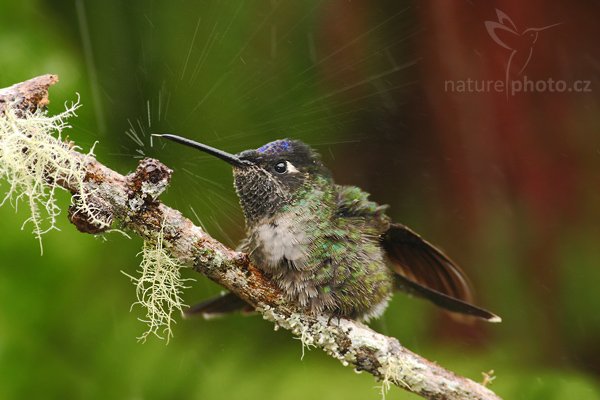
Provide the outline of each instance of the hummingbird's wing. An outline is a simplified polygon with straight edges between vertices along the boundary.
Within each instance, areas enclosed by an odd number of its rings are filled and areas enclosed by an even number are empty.
[[[205,318],[212,318],[239,311],[244,312],[252,312],[254,308],[231,292],[227,292],[227,293],[214,297],[208,299],[189,308],[184,311],[184,315],[187,317],[200,315]]]
[[[517,31],[514,26],[508,26],[498,22],[494,21],[485,21],[485,26],[487,31],[489,35],[495,43],[508,50],[513,50],[517,47],[519,42],[522,41],[521,36]]]
[[[507,14],[502,11],[498,9],[496,9],[497,18],[500,23],[506,26],[510,26],[516,32],[517,28],[515,24],[512,20]]]
[[[482,318],[492,322],[500,322],[500,318],[491,312],[471,304],[473,297],[468,280],[464,272],[440,250],[423,239],[417,234],[408,228],[400,224],[391,224],[389,229],[381,236],[382,246],[390,261],[392,269],[396,272],[400,289],[427,299],[437,305],[450,311]]]

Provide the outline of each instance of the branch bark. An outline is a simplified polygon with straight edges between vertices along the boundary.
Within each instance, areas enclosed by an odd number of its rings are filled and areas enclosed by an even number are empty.
[[[304,345],[318,347],[346,365],[352,365],[356,370],[368,372],[386,385],[392,384],[428,399],[457,400],[461,399],[494,400],[501,399],[484,386],[453,373],[403,347],[397,339],[377,333],[359,322],[343,319],[329,321],[326,316],[314,316],[305,314],[293,304],[286,302],[280,291],[249,260],[246,254],[237,252],[218,242],[176,210],[161,203],[157,198],[168,187],[172,171],[156,159],[143,159],[135,171],[128,175],[121,175],[102,164],[93,157],[73,151],[74,160],[85,166],[86,176],[83,189],[67,176],[57,183],[77,197],[82,189],[91,194],[90,198],[99,213],[93,218],[77,213],[69,213],[70,220],[80,231],[95,234],[107,230],[111,221],[118,221],[120,227],[134,232],[147,240],[155,240],[162,229],[164,244],[170,254],[182,264],[188,265],[234,293],[255,307],[268,320],[300,337]],[[8,106],[21,111],[23,115],[48,104],[48,88],[59,80],[55,75],[45,75],[0,90],[0,119]],[[98,214],[106,224],[98,224]]]

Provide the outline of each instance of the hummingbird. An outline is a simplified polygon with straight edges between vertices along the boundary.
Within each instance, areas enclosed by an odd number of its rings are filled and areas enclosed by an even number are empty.
[[[522,74],[529,63],[533,53],[534,48],[541,32],[551,28],[563,24],[561,23],[556,23],[542,27],[535,27],[523,29],[518,29],[516,25],[508,15],[499,9],[496,10],[497,21],[485,21],[486,30],[492,39],[500,46],[510,51],[510,54],[507,62],[506,71],[506,82],[508,82],[509,76],[513,73],[513,69],[516,70],[518,75]]]
[[[369,200],[369,194],[357,187],[336,184],[317,152],[299,140],[276,140],[258,148],[233,154],[172,134],[154,134],[160,137],[191,147],[214,156],[233,166],[234,186],[245,217],[246,235],[238,248],[281,290],[287,300],[308,313],[365,321],[381,316],[395,291],[403,291],[426,299],[447,311],[499,323],[500,317],[474,304],[470,284],[462,269],[441,251],[404,225],[392,222],[385,212],[388,207]],[[230,291],[189,308],[188,313],[209,317],[237,311],[253,311],[252,307]]]

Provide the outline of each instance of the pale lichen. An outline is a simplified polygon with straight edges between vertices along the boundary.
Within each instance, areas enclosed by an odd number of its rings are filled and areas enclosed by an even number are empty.
[[[85,190],[85,166],[80,161],[80,156],[73,152],[79,148],[63,140],[62,135],[64,130],[71,127],[67,122],[68,118],[74,116],[80,103],[76,102],[67,107],[64,112],[50,117],[46,111],[25,112],[7,107],[4,114],[0,115],[0,177],[8,186],[0,206],[9,201],[16,209],[21,202],[25,202],[31,214],[22,227],[29,223],[33,224],[33,233],[39,241],[41,251],[43,251],[41,236],[45,233],[57,228],[56,222],[61,210],[56,201],[56,194],[60,181],[70,181],[78,193],[73,212],[85,214],[90,222],[99,225],[106,224],[88,200],[92,193]],[[93,147],[88,154],[93,157]]]
[[[172,315],[176,311],[182,312],[185,305],[181,297],[183,290],[187,288],[183,283],[191,279],[182,279],[180,269],[184,267],[178,263],[164,248],[162,228],[154,241],[145,241],[141,252],[142,260],[140,264],[139,277],[134,277],[127,274],[135,284],[136,288],[137,302],[131,306],[139,305],[145,309],[146,313],[145,317],[139,319],[148,325],[148,329],[137,339],[144,341],[152,334],[159,338],[168,340],[173,336],[171,324],[176,322]]]
[[[493,382],[496,378],[494,370],[493,369],[486,372],[482,372],[483,379],[481,384],[486,387],[491,384],[493,383]]]
[[[305,349],[310,349],[316,347],[320,347],[332,356],[340,360],[344,365],[348,365],[348,361],[339,353],[333,330],[328,324],[327,317],[321,316],[316,319],[312,318],[309,319],[306,315],[298,313],[294,313],[289,316],[285,316],[277,312],[274,308],[267,306],[259,307],[260,312],[263,314],[263,318],[275,323],[275,329],[281,327],[289,331],[301,341],[302,347],[302,359],[305,354]]]
[[[380,388],[382,399],[385,399],[387,393],[391,387],[392,384],[400,384],[406,387],[410,390],[412,389],[410,385],[401,378],[402,374],[402,367],[396,360],[384,355],[377,358],[380,364],[379,370],[381,383]]]
[[[286,316],[270,306],[258,307],[265,319],[275,323],[275,325],[291,331],[302,343],[304,355],[304,348],[320,347],[328,354],[337,359],[345,366],[353,364],[362,369],[367,369],[381,380],[380,390],[383,399],[392,385],[398,385],[417,392],[422,389],[425,382],[425,378],[422,373],[428,368],[417,359],[412,357],[397,357],[395,350],[398,343],[391,343],[391,339],[367,329],[357,322],[344,319],[332,319],[325,316],[309,317],[303,314],[295,313]],[[356,361],[368,354],[372,360],[370,365],[361,364]]]

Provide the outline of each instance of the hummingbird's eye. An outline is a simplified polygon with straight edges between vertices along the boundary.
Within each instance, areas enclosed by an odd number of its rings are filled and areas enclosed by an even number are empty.
[[[274,169],[276,173],[282,174],[286,172],[287,172],[287,162],[283,161],[279,161],[274,165]]]

